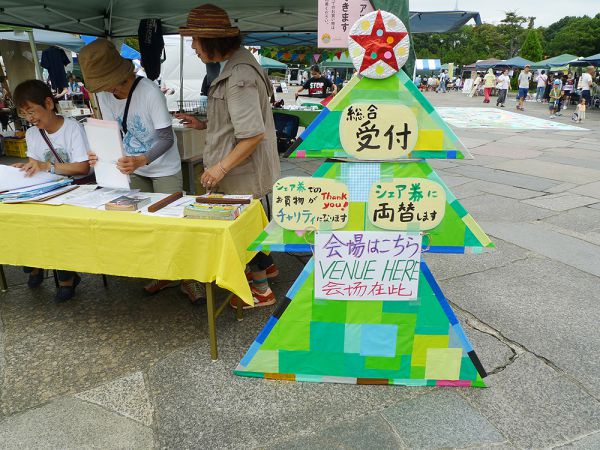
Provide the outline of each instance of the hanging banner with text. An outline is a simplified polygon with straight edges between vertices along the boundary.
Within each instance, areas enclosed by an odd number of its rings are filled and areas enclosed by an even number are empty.
[[[348,35],[351,27],[359,18],[374,10],[369,0],[318,0],[318,47],[323,48],[347,48],[348,44]]]
[[[324,228],[330,230],[343,228],[348,223],[349,192],[346,185],[336,180],[314,177],[286,177],[277,181],[273,188],[273,220],[284,229],[299,231],[310,229],[316,230]]]
[[[341,144],[346,152],[357,159],[370,160],[386,160],[408,158],[410,153],[415,147],[418,137],[418,127],[417,120],[411,109],[404,105],[380,103],[356,103],[345,108],[341,115],[339,128]]]
[[[377,227],[387,230],[410,231],[423,231],[432,229],[439,225],[444,217],[446,202],[446,194],[444,188],[437,182],[422,178],[397,178],[392,181],[378,182],[372,185],[369,196],[368,205],[368,216],[371,223]]]
[[[315,235],[314,257],[315,261],[315,299],[324,300],[372,301],[409,301],[418,299],[418,286],[419,280],[422,237],[420,233],[391,232],[387,231],[345,231],[341,232],[320,232]]]

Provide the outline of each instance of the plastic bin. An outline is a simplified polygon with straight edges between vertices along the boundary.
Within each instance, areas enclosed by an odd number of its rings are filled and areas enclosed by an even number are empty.
[[[4,153],[6,156],[10,156],[22,158],[26,158],[27,150],[26,139],[17,139],[5,138],[4,141]]]

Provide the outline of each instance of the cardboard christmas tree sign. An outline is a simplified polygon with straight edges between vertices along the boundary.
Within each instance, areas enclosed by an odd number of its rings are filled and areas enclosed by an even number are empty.
[[[425,160],[429,158],[464,159],[472,156],[408,77],[400,69],[408,57],[409,37],[401,20],[389,13],[377,10],[357,20],[350,33],[349,50],[359,74],[350,81],[303,133],[287,156],[330,158],[310,177],[290,177],[277,181],[273,191],[273,220],[252,245],[251,250],[313,252],[313,256],[234,371],[238,375],[281,380],[391,385],[484,387],[486,373],[422,255],[429,253],[479,253],[495,246]]]

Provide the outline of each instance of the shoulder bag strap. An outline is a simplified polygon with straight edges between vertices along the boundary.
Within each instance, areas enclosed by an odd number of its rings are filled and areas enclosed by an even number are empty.
[[[135,89],[143,77],[136,77],[136,78],[132,86],[128,95],[126,103],[122,121],[122,125],[123,135],[127,135],[127,120],[129,108],[132,96]]]
[[[45,131],[46,130],[40,129],[39,130],[39,131],[42,137],[48,146],[55,158],[58,163],[64,163],[64,162],[60,156],[56,151]]]

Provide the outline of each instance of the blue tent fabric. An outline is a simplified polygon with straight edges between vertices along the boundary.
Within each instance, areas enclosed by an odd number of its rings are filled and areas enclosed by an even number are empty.
[[[571,61],[568,65],[578,67],[583,67],[591,65],[595,65],[596,66],[600,65],[600,53],[585,58],[581,58],[576,60]]]
[[[140,53],[131,47],[123,43],[121,47],[120,53],[122,57],[131,60],[136,59],[140,61],[141,57]],[[85,43],[85,45],[89,44],[97,39],[97,37],[93,36],[82,35],[81,38]]]
[[[507,60],[503,60],[497,63],[493,68],[504,68],[502,67],[522,69],[527,65],[532,66],[533,62],[521,57],[517,56]]]
[[[456,30],[470,21],[474,19],[476,26],[482,23],[479,13],[475,12],[459,11],[434,11],[432,12],[410,12],[410,29],[411,33],[422,33],[445,32]],[[244,44],[250,46],[278,46],[301,45],[314,45],[318,40],[316,32],[253,32],[245,34]]]

